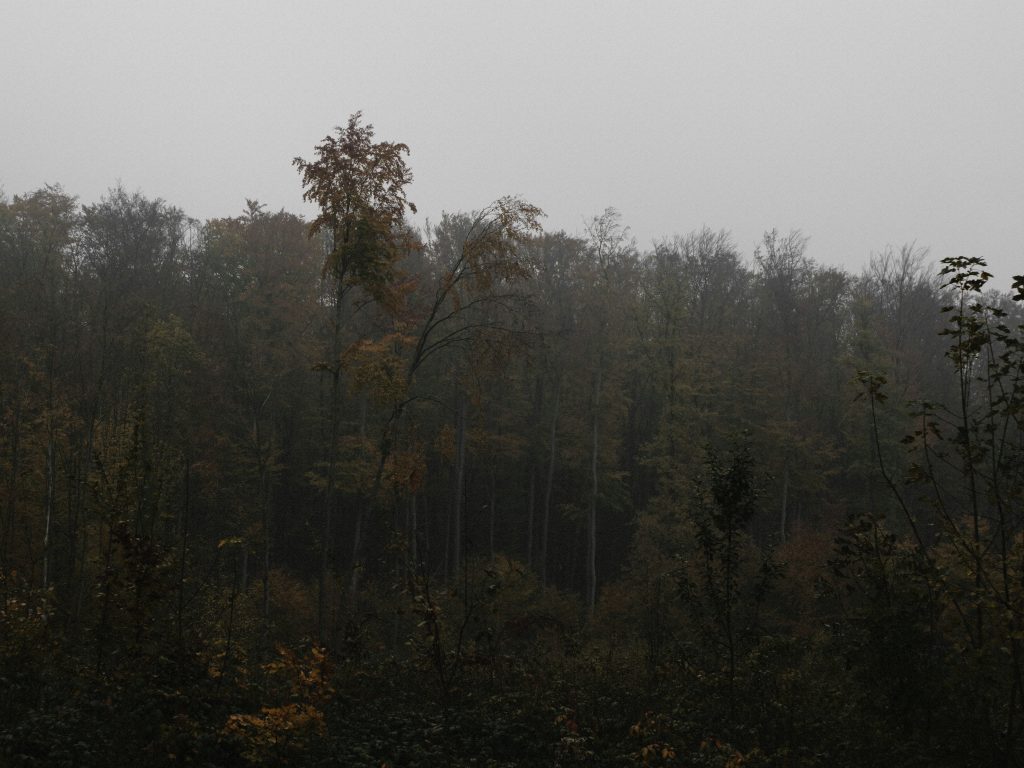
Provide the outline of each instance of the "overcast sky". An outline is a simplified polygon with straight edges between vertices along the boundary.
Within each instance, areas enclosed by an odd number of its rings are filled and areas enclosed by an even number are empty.
[[[433,220],[444,210],[473,210],[504,194],[519,194],[547,211],[547,228],[581,232],[584,220],[614,205],[641,245],[706,225],[729,230],[747,257],[765,229],[800,229],[810,237],[809,254],[819,261],[859,271],[871,253],[912,241],[930,248],[932,259],[958,254],[984,256],[1002,278],[1024,270],[1024,2],[809,1],[459,2],[70,2],[4,0],[0,19],[0,184],[8,197],[54,182],[91,203],[115,183],[169,201],[199,219],[240,214],[246,197],[308,216],[292,157],[311,157],[314,144],[357,109],[376,127],[378,138],[408,143],[415,180],[408,195]]]

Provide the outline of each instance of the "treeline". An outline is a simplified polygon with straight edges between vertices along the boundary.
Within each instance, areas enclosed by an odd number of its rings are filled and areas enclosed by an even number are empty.
[[[0,754],[13,765],[134,765],[141,761],[209,765],[1016,765],[1020,760],[1024,599],[1021,279],[1010,296],[987,293],[980,259],[948,259],[940,276],[913,245],[881,253],[858,276],[813,262],[801,234],[770,231],[747,261],[727,233],[701,229],[640,251],[613,210],[594,218],[583,237],[541,231],[539,209],[510,197],[416,230],[406,224],[407,148],[374,139],[357,115],[296,165],[319,216],[312,222],[250,201],[242,216],[198,222],[166,203],[118,188],[84,206],[55,186],[0,201]]]

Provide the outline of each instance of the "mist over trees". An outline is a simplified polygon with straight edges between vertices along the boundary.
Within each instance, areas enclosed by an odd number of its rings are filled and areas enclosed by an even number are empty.
[[[320,209],[312,221],[250,201],[238,216],[198,222],[171,204],[117,187],[96,202],[83,204],[55,185],[0,200],[0,754],[8,765],[745,765],[1019,765],[1024,757],[1024,277],[1006,294],[986,290],[985,262],[955,253],[935,265],[913,244],[878,252],[858,275],[814,262],[803,233],[768,230],[753,253],[743,255],[727,231],[701,228],[640,248],[614,208],[594,216],[581,236],[542,230],[542,210],[509,196],[414,229],[407,221],[408,147],[378,139],[358,113],[295,164],[307,199]]]

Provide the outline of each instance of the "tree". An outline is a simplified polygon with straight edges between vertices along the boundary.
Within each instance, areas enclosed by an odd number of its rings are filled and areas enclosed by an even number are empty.
[[[767,233],[755,253],[761,288],[757,357],[763,366],[762,381],[770,385],[759,394],[769,406],[767,421],[761,416],[754,435],[764,439],[773,458],[768,465],[779,481],[778,541],[785,542],[792,527],[791,513],[816,492],[820,493],[826,458],[834,453],[834,437],[838,430],[839,416],[835,406],[845,388],[846,376],[837,375],[846,314],[847,280],[845,273],[820,267],[805,254],[807,239],[798,230],[783,237],[773,230]]]
[[[585,302],[586,318],[583,324],[587,351],[586,367],[591,377],[588,407],[590,440],[590,484],[586,517],[586,600],[589,612],[593,614],[597,599],[598,519],[598,504],[603,479],[606,485],[609,477],[602,478],[599,471],[600,455],[611,441],[601,435],[602,417],[606,421],[616,413],[609,405],[620,399],[615,397],[616,371],[611,363],[621,358],[614,346],[623,339],[611,332],[623,324],[623,298],[635,280],[636,248],[628,229],[622,226],[619,213],[614,208],[607,208],[602,215],[593,218],[587,228],[589,250],[592,258]],[[605,487],[605,496],[612,489]]]
[[[41,564],[41,583],[44,588],[54,581],[53,559],[59,495],[61,453],[67,455],[74,420],[69,410],[65,384],[75,365],[69,341],[75,330],[73,291],[70,276],[77,215],[75,201],[58,187],[48,187],[24,196],[16,196],[10,204],[0,199],[0,309],[0,435],[0,448],[7,458],[0,495],[0,571],[14,568],[9,554],[16,520],[25,495],[25,484],[35,477],[43,483],[36,493],[45,499],[42,525],[27,517],[23,522],[30,534],[25,537],[33,572]],[[61,549],[69,554],[65,578],[70,583],[75,543],[65,540]],[[64,533],[72,537],[73,521],[67,518]],[[45,457],[43,467],[32,466],[39,457]],[[39,557],[34,555],[38,536]]]
[[[741,442],[725,460],[708,448],[704,475],[697,484],[693,518],[697,548],[691,563],[684,555],[680,572],[681,594],[703,635],[703,643],[718,663],[711,666],[725,669],[725,684],[729,721],[735,718],[737,665],[743,641],[756,643],[758,610],[773,569],[768,559],[753,564],[758,570],[750,574],[750,544],[746,529],[757,510],[759,495],[753,460],[747,445]]]
[[[343,299],[353,287],[358,287],[383,304],[390,305],[394,297],[394,263],[402,254],[400,232],[406,210],[416,213],[415,205],[406,200],[405,188],[413,179],[403,157],[409,153],[408,145],[391,142],[373,142],[374,130],[372,125],[360,126],[361,112],[357,112],[350,117],[346,128],[336,127],[336,136],[327,135],[315,149],[317,160],[307,161],[297,157],[292,163],[300,170],[304,190],[303,199],[318,204],[321,213],[310,223],[310,235],[324,234],[327,238],[327,252],[322,276],[331,280],[338,298]]]
[[[445,546],[452,545],[451,572],[458,572],[462,554],[464,513],[463,502],[466,469],[467,391],[484,370],[502,367],[509,355],[524,339],[524,315],[530,301],[524,287],[537,271],[530,252],[522,246],[540,231],[541,209],[517,197],[505,197],[472,214],[445,214],[438,226],[428,228],[422,270],[413,281],[423,290],[412,293],[400,325],[407,330],[400,336],[408,350],[401,372],[394,372],[401,379],[385,389],[393,391],[390,413],[380,441],[381,471],[394,450],[408,405],[424,396],[419,384],[431,362],[445,359],[455,374],[455,443],[450,521],[454,531]]]
[[[542,341],[536,354],[537,368],[530,395],[533,404],[530,430],[533,435],[529,474],[527,537],[527,559],[539,572],[542,583],[548,584],[549,550],[556,469],[558,465],[560,431],[564,429],[563,397],[570,371],[573,351],[578,345],[577,325],[581,315],[579,284],[587,248],[585,241],[559,233],[546,233],[528,243],[537,271],[531,290],[537,310],[533,325]],[[535,506],[540,495],[539,546],[534,552]],[[537,494],[538,478],[541,491]]]
[[[268,647],[270,623],[270,583],[273,537],[276,513],[274,499],[286,468],[281,460],[283,436],[294,429],[295,416],[304,413],[302,399],[312,400],[307,366],[312,353],[308,331],[317,312],[317,257],[306,234],[307,227],[299,217],[283,212],[268,214],[258,202],[249,199],[244,216],[210,221],[206,227],[205,266],[216,272],[208,289],[215,295],[210,316],[199,320],[228,376],[222,384],[232,436],[224,441],[237,455],[231,465],[235,473],[236,496],[242,505],[259,509],[259,521],[248,521],[249,537],[259,543],[263,588],[264,647]],[[243,549],[243,562],[250,549]]]
[[[906,490],[898,483],[883,454],[878,414],[885,399],[883,376],[861,373],[871,415],[879,469],[903,514],[902,546],[908,566],[901,570],[921,580],[918,602],[927,601],[931,655],[941,655],[947,695],[959,705],[946,713],[948,729],[964,729],[959,738],[944,737],[958,746],[967,743],[967,734],[985,734],[986,764],[1015,765],[1020,764],[1024,683],[1024,592],[1021,588],[1024,520],[1024,295],[1024,276],[1014,277],[1013,295],[1007,298],[982,293],[991,276],[980,258],[957,257],[944,259],[941,274],[945,278],[947,327],[941,333],[951,341],[946,354],[954,372],[955,390],[950,401],[920,401],[916,406],[917,429],[903,440],[909,450]],[[879,563],[886,554],[877,543],[870,553]]]
[[[334,312],[326,358],[316,367],[330,375],[330,391],[326,417],[327,428],[318,602],[318,638],[325,640],[326,595],[335,490],[342,390],[342,344],[350,293],[357,288],[383,307],[395,310],[399,296],[395,284],[395,264],[405,245],[402,226],[406,210],[415,212],[415,206],[406,200],[405,188],[413,179],[403,157],[410,151],[404,143],[375,142],[373,125],[360,126],[361,112],[353,113],[345,128],[337,127],[335,136],[327,135],[315,149],[316,159],[310,162],[297,157],[293,162],[301,173],[305,200],[316,203],[321,211],[309,226],[310,236],[323,235],[326,248],[322,277],[331,292]]]

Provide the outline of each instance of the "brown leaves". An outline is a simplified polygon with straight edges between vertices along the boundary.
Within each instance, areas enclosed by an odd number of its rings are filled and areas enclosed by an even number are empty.
[[[301,173],[304,190],[303,199],[318,204],[321,213],[310,223],[310,236],[322,233],[327,234],[329,251],[325,259],[323,274],[338,281],[339,292],[353,286],[360,286],[376,299],[386,303],[388,288],[394,280],[393,266],[406,239],[400,236],[405,210],[416,212],[415,206],[406,199],[405,188],[413,179],[403,157],[410,152],[406,144],[391,142],[374,142],[373,125],[360,126],[361,112],[350,117],[346,128],[337,127],[335,136],[327,135],[315,149],[316,160],[308,161],[298,157],[292,161]]]

